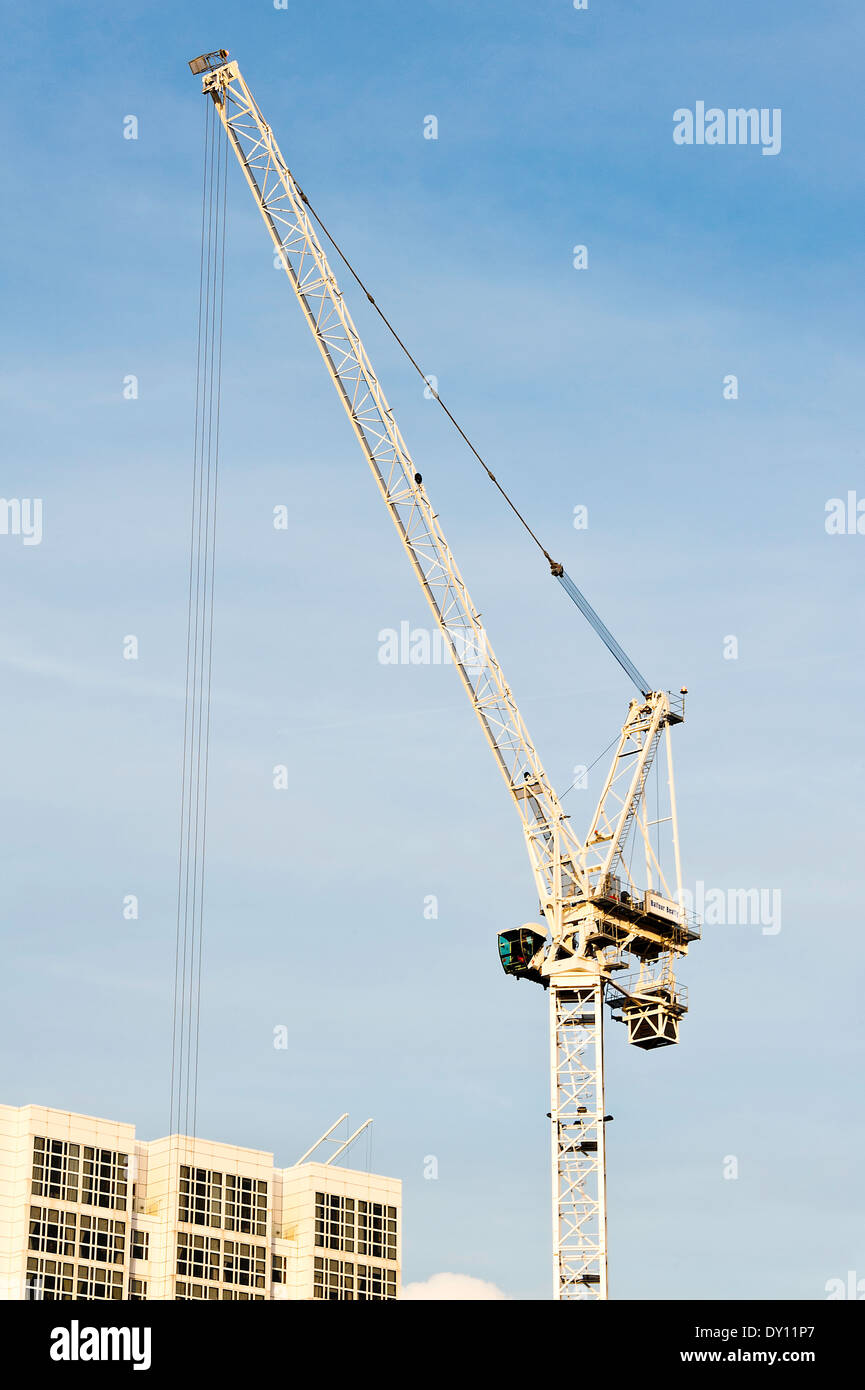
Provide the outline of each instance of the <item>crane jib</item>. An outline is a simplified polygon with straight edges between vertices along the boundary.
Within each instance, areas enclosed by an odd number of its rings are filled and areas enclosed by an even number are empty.
[[[673,975],[673,962],[700,933],[685,920],[669,730],[684,718],[684,705],[650,686],[573,581],[551,557],[435,391],[431,392],[543,553],[551,571],[640,693],[632,702],[585,842],[577,837],[545,773],[481,621],[315,231],[314,220],[417,370],[421,371],[298,186],[235,63],[220,49],[190,63],[212,98],[275,248],[275,263],[285,270],[304,316],[518,810],[535,879],[543,922],[499,935],[500,958],[507,974],[538,980],[549,990],[554,1297],[607,1299],[605,1125],[602,1011],[607,987],[614,991],[631,1042],[648,1051],[678,1041],[678,1019],[688,1008]],[[667,756],[666,801],[649,820],[645,784],[663,738]],[[668,882],[662,862],[658,826],[670,822],[676,877]],[[631,839],[645,850],[645,879],[632,864]],[[612,973],[626,968],[625,954],[637,961],[637,973],[622,980]]]
[[[440,406],[550,564],[552,572],[641,694],[647,698],[652,688],[632,662],[585,597],[559,564],[553,560],[523,516],[440,397],[437,391],[430,388],[432,397]],[[299,198],[320,227],[388,330],[419,375],[427,380],[421,368],[367,287],[310,204],[306,195],[295,182],[276,145],[273,141],[271,154],[285,179],[293,185]],[[275,243],[279,249],[283,249],[280,233],[269,214],[264,189],[259,186],[229,120],[223,120],[228,133],[232,136],[236,151],[259,202]],[[197,75],[212,73],[222,68],[242,82],[235,63],[228,66],[229,50],[222,49],[200,56],[189,63],[190,70]],[[243,83],[250,106],[263,131],[270,132]],[[218,105],[223,104],[222,88],[210,89]],[[283,265],[291,278],[295,278],[288,258],[283,255]],[[341,387],[340,373],[335,366],[333,372],[334,379]],[[296,291],[302,296],[301,285],[295,284]],[[420,475],[416,475],[416,481],[420,484]]]

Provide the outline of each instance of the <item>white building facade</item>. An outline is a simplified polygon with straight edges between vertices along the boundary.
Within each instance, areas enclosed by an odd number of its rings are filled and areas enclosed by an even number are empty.
[[[150,1141],[136,1140],[134,1126],[29,1104],[21,1107],[0,1106],[0,1298],[60,1300],[382,1300],[398,1298],[401,1260],[401,1185],[398,1180],[315,1162],[278,1169],[270,1153],[176,1135]]]

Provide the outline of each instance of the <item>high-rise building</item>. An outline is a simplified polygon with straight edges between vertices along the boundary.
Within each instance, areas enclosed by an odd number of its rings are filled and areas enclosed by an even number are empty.
[[[134,1126],[29,1104],[21,1107],[0,1106],[0,1297],[5,1299],[132,1300],[396,1299],[400,1281],[401,1187],[399,1180],[316,1162],[275,1169],[271,1153],[177,1135],[146,1142],[136,1139]]]

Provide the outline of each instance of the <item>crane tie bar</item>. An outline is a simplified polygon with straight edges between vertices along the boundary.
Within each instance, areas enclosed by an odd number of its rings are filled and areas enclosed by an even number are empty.
[[[559,576],[563,571],[563,567],[553,560],[524,517],[455,418],[436,390],[429,382],[421,367],[407,346],[403,341],[313,207],[304,192],[296,185],[302,201],[383,323],[468,447],[540,550],[550,565],[552,574]]]

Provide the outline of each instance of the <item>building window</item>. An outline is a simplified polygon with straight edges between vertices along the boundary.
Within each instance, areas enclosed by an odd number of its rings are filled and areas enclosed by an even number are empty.
[[[123,1263],[125,1246],[125,1225],[122,1221],[101,1217],[92,1217],[82,1213],[80,1220],[80,1248],[79,1255],[81,1259],[110,1263]]]
[[[282,1255],[274,1255],[272,1263],[272,1283],[286,1283],[287,1261],[287,1257]]]
[[[149,1259],[149,1232],[133,1229],[131,1232],[131,1259],[144,1260]]]
[[[94,1147],[85,1146],[83,1151],[81,1200],[82,1204],[117,1209],[127,1209],[128,1155]]]
[[[175,1300],[180,1301],[205,1300],[218,1300],[220,1296],[218,1288],[214,1287],[206,1287],[200,1284],[194,1284],[178,1281],[176,1285]]]
[[[358,1263],[356,1267],[356,1299],[365,1301],[396,1299],[396,1271],[388,1268]]]
[[[79,1145],[65,1141],[35,1136],[34,1141],[32,1184],[33,1195],[77,1202],[79,1185]]]
[[[376,1202],[358,1200],[358,1253],[376,1258],[397,1260],[397,1231],[396,1208]]]
[[[25,1289],[25,1301],[55,1300],[72,1301],[75,1297],[73,1276],[75,1266],[50,1259],[31,1257],[27,1261]]]
[[[180,1186],[179,1221],[202,1226],[218,1227],[222,1225],[222,1173],[182,1165],[180,1171]]]
[[[79,1265],[77,1269],[77,1298],[88,1300],[121,1300],[123,1296],[123,1270],[112,1270]]]
[[[245,1234],[260,1236],[267,1236],[267,1185],[264,1181],[228,1174],[225,1178],[225,1228]]]
[[[147,1281],[135,1278],[131,1278],[129,1282],[129,1293],[128,1297],[129,1301],[142,1301],[147,1299]]]
[[[265,1288],[266,1252],[265,1247],[227,1240],[224,1242],[223,1279],[226,1284],[249,1286],[261,1289]]]
[[[220,1280],[220,1243],[219,1238],[179,1233],[177,1248],[177,1274],[184,1278]]]
[[[237,1300],[260,1301],[265,1301],[265,1295],[261,1294],[254,1294],[239,1290],[235,1290],[223,1289],[220,1296],[224,1300]]]
[[[316,1191],[315,1198],[315,1244],[325,1248],[353,1253],[355,1249],[355,1199]]]
[[[315,1257],[314,1262],[313,1297],[317,1299],[338,1300],[352,1300],[354,1296],[354,1265],[334,1259]]]
[[[29,1228],[29,1249],[64,1256],[75,1256],[76,1226],[76,1213],[54,1208],[41,1208],[37,1206],[31,1206]]]

